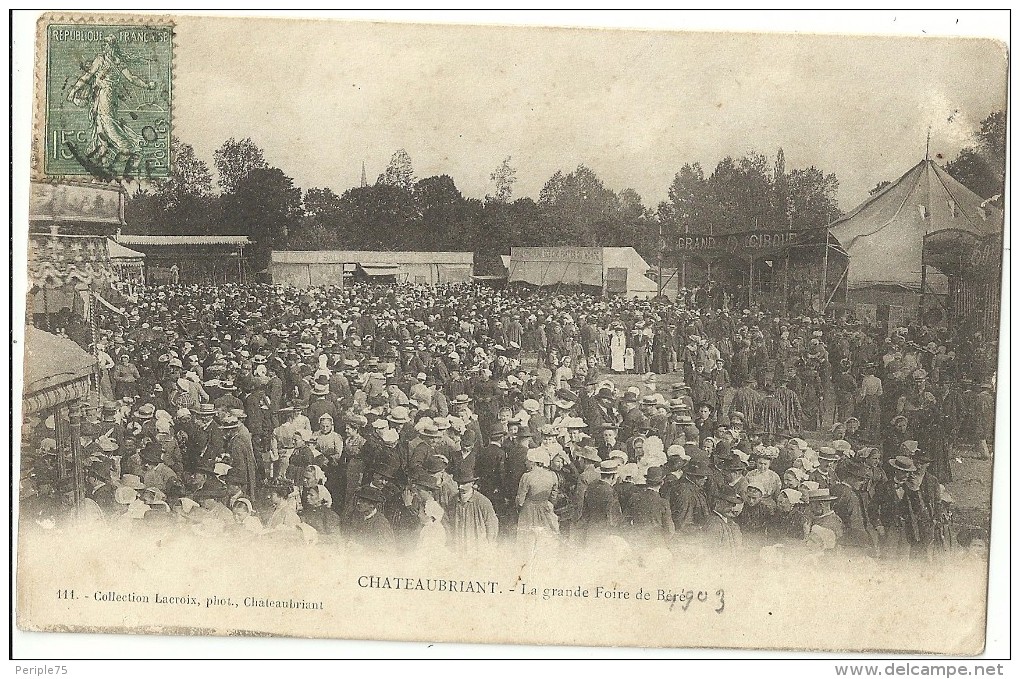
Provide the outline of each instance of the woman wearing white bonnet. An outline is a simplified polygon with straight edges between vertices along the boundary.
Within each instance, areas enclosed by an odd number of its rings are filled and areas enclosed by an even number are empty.
[[[551,461],[548,451],[540,447],[530,450],[527,455],[529,469],[521,478],[515,502],[520,509],[518,521],[518,541],[530,542],[535,540],[544,533],[555,534],[559,533],[559,522],[554,510],[554,504],[559,491],[557,474],[547,468]]]
[[[444,511],[441,505],[434,500],[428,499],[420,510],[419,519],[422,525],[418,540],[418,549],[423,552],[433,553],[437,550],[445,549],[447,538],[446,528],[443,524]]]

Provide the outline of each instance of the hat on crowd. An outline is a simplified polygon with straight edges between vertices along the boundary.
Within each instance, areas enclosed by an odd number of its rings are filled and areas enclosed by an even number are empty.
[[[137,475],[131,474],[124,474],[119,482],[121,486],[137,490],[141,490],[145,488],[145,485]]]
[[[829,488],[821,488],[811,489],[808,492],[808,502],[818,502],[833,501],[837,499],[836,497],[831,494]]]
[[[803,502],[803,494],[798,490],[790,488],[786,488],[779,492],[784,495],[791,504],[794,505],[799,504]]]
[[[313,385],[312,394],[316,396],[324,396],[330,394],[330,389],[328,384],[324,384],[317,382]]]
[[[847,457],[852,456],[853,451],[853,447],[851,443],[843,439],[838,439],[832,442],[832,447],[843,457]]]
[[[648,469],[645,474],[645,484],[648,486],[655,486],[661,484],[664,480],[665,474],[662,468],[658,466],[655,466]]]
[[[148,445],[140,452],[140,456],[143,463],[150,464],[160,464],[162,461],[162,454],[163,452],[159,445],[153,442]]]
[[[808,479],[808,473],[804,469],[797,467],[791,467],[783,472],[784,475],[788,474],[792,474],[799,483]]]
[[[683,469],[683,473],[687,476],[700,478],[709,476],[709,467],[707,461],[700,459],[693,459],[689,465]]]
[[[391,412],[388,417],[389,421],[396,424],[405,424],[410,421],[410,416],[408,408],[401,406],[396,406]]]
[[[575,453],[578,458],[587,460],[599,464],[601,461],[598,451],[594,448],[589,446],[580,446]]]
[[[722,463],[721,469],[727,471],[742,471],[746,470],[746,464],[737,456],[733,456]]]
[[[139,407],[137,411],[133,414],[137,419],[144,420],[154,419],[156,409],[152,404],[146,403]]]
[[[611,458],[601,462],[599,465],[599,473],[606,476],[615,475],[618,471],[621,465],[620,459],[615,458]]]
[[[240,425],[240,421],[237,416],[233,415],[231,412],[222,417],[219,423],[219,428],[222,430],[229,430],[238,428]]]
[[[690,460],[691,458],[684,446],[679,444],[671,444],[666,451],[667,458],[679,458],[685,460]]]
[[[217,477],[217,473],[213,466],[207,463],[203,463],[195,466],[195,473],[202,473],[212,478]]]
[[[542,448],[533,448],[528,451],[527,456],[527,460],[534,463],[544,466],[548,466],[550,463],[550,456],[549,452]]]
[[[214,405],[210,403],[200,403],[190,410],[196,415],[200,417],[211,417],[216,414],[216,409]]]
[[[907,472],[916,472],[917,468],[912,458],[907,456],[900,455],[895,457],[889,461],[890,466],[900,471]]]
[[[839,453],[833,447],[823,446],[818,449],[818,459],[832,462],[842,459]]]
[[[396,443],[399,439],[399,435],[396,430],[387,428],[381,432],[381,439],[384,443],[391,444]]]
[[[744,500],[739,494],[731,490],[724,490],[719,494],[714,496],[716,501],[720,501],[732,505],[738,505],[743,504]]]
[[[563,420],[561,425],[563,428],[570,429],[586,429],[588,426],[586,422],[580,417],[568,417]]]
[[[385,501],[385,497],[382,492],[382,491],[372,486],[364,486],[355,493],[355,498],[363,500],[375,505],[383,504]]]
[[[364,427],[368,425],[368,421],[365,416],[355,413],[348,413],[344,415],[343,421],[347,424],[358,427]]]
[[[414,476],[413,485],[425,488],[431,491],[437,491],[440,487],[433,475],[435,472],[429,472],[426,465],[425,469]]]
[[[839,471],[841,477],[853,477],[859,479],[866,479],[870,477],[870,471],[868,466],[863,460],[851,459],[846,462]]]
[[[460,469],[455,476],[454,480],[457,485],[462,485],[476,482],[479,477],[466,469]]]

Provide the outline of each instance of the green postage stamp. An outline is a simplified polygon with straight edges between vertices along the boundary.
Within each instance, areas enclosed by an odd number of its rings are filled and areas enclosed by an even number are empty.
[[[42,145],[44,174],[50,176],[90,175],[105,180],[167,177],[170,167],[170,158],[173,49],[173,26],[168,24],[130,24],[54,23],[45,26],[46,45],[45,64],[45,138]]]

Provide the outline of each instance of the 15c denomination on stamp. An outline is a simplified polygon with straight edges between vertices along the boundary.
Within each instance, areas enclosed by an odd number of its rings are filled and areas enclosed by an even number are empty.
[[[166,177],[169,173],[172,99],[173,26],[168,24],[136,25],[69,23],[52,23],[46,26],[45,115],[45,138],[42,145],[44,174],[50,176],[90,175],[104,180]]]

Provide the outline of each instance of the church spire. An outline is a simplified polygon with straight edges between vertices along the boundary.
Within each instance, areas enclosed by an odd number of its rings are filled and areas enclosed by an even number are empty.
[[[361,187],[367,187],[367,178],[364,160],[362,164],[361,183]]]

